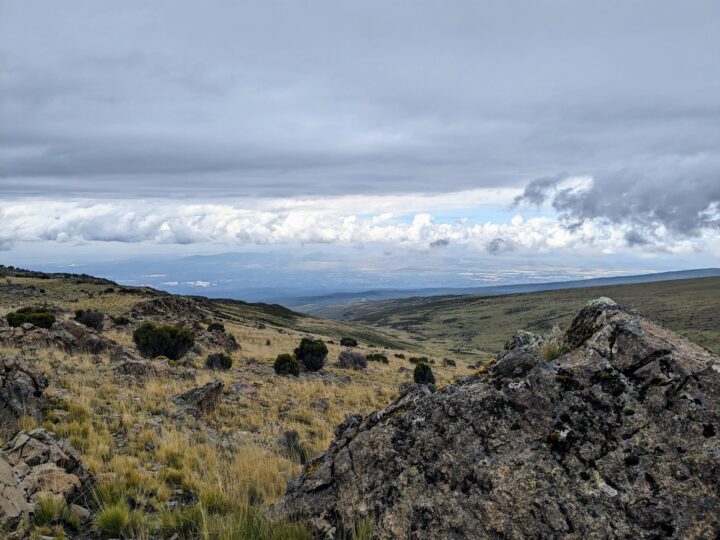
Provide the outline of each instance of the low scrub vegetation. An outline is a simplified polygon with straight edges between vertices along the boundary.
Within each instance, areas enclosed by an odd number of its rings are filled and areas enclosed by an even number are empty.
[[[13,327],[18,327],[25,323],[29,323],[40,328],[50,328],[56,319],[54,314],[51,313],[47,308],[41,307],[26,307],[17,310],[6,315],[6,319],[9,325]]]
[[[357,370],[365,369],[367,366],[367,358],[362,353],[354,351],[344,350],[340,352],[338,360],[340,366],[345,368]]]
[[[223,323],[217,322],[212,322],[207,325],[207,330],[211,332],[219,332],[224,333],[225,331],[225,327]]]
[[[170,325],[157,325],[146,321],[137,328],[133,334],[133,341],[138,349],[144,356],[152,358],[158,356],[165,356],[173,360],[178,360],[188,352],[194,344],[194,333],[189,330]]]
[[[388,364],[390,362],[389,361],[386,355],[377,352],[373,352],[366,355],[366,356],[367,361],[374,362],[379,362],[384,364]]]
[[[325,364],[328,352],[327,345],[320,339],[315,339],[306,337],[302,339],[299,345],[294,352],[296,358],[301,363],[305,370],[310,371],[319,371]]]
[[[82,310],[75,310],[75,320],[80,323],[88,327],[92,328],[96,330],[101,330],[105,316],[102,312],[98,311]]]
[[[340,345],[346,347],[356,347],[358,344],[357,340],[353,338],[347,337],[343,337],[340,341]]]
[[[427,364],[423,362],[419,362],[415,367],[413,374],[413,378],[415,383],[420,384],[435,384],[435,379],[431,367]]]
[[[277,375],[291,375],[297,377],[300,373],[301,367],[296,357],[290,354],[284,353],[277,356],[277,358],[274,363],[274,370]]]
[[[211,369],[228,370],[232,368],[233,362],[232,358],[230,355],[223,353],[213,353],[207,356],[205,364],[207,368]]]

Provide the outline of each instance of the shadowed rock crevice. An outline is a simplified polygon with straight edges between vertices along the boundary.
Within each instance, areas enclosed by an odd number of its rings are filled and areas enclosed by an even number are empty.
[[[467,377],[434,393],[415,387],[389,406],[364,418],[352,416],[337,428],[334,441],[324,454],[308,462],[273,511],[278,515],[306,519],[320,538],[342,538],[359,520],[371,518],[377,539],[408,538],[592,537],[600,531],[609,537],[648,538],[715,538],[720,532],[720,358],[606,298],[586,304],[562,338],[562,356],[546,362],[541,355],[542,339],[527,333],[516,334],[488,373]]]

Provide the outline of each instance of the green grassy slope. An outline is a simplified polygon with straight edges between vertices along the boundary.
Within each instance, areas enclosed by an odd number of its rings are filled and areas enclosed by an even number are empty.
[[[458,356],[469,358],[482,352],[498,351],[516,328],[546,333],[554,325],[565,327],[586,301],[601,296],[608,296],[709,349],[720,354],[720,278],[702,278],[654,283],[607,286],[490,297],[469,296],[429,297],[329,306],[324,315],[375,326],[392,329],[405,339],[415,339],[425,344],[428,349],[447,350]]]

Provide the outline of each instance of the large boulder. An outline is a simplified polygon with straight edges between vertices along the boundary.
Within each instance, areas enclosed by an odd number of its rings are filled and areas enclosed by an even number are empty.
[[[48,378],[25,359],[17,357],[0,357],[0,438],[6,439],[14,435],[18,428],[18,420],[23,416],[29,416],[38,421],[41,419],[41,410],[44,404],[43,393],[48,385]]]
[[[420,390],[406,394],[393,404],[364,418],[352,416],[337,429],[334,441],[325,453],[307,463],[273,511],[278,515],[307,520],[319,538],[344,538],[360,520],[369,519],[374,525],[374,539],[407,538],[718,538],[720,531],[720,357],[604,298],[585,306],[564,337],[566,353],[554,361],[535,361],[519,370],[494,370],[467,378],[432,393]],[[532,342],[513,347],[531,353]]]
[[[21,431],[0,449],[0,530],[8,531],[13,530],[28,516],[32,513],[38,501],[49,498],[62,500],[66,504],[89,505],[93,482],[93,478],[77,450],[65,439],[57,439],[45,429],[36,429],[29,432]]]

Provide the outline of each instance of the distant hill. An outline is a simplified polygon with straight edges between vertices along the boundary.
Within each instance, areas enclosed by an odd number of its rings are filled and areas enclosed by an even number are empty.
[[[599,286],[654,282],[720,276],[720,268],[706,268],[626,276],[620,276],[567,281],[517,284],[476,287],[459,287],[403,289],[381,289],[356,292],[345,292],[283,299],[283,304],[306,313],[332,317],[335,311],[332,307],[328,310],[323,307],[354,302],[362,302],[403,298],[456,295],[472,295],[489,296]]]
[[[357,302],[320,308],[313,312],[326,316],[394,331],[403,339],[417,341],[428,350],[449,351],[455,356],[470,359],[500,350],[507,336],[507,328],[546,332],[556,325],[565,327],[574,314],[589,300],[602,296],[608,296],[715,352],[720,352],[720,277],[708,277],[667,281],[659,280],[649,283],[595,286],[582,288],[575,286],[559,290],[507,295],[420,297],[370,302]]]

